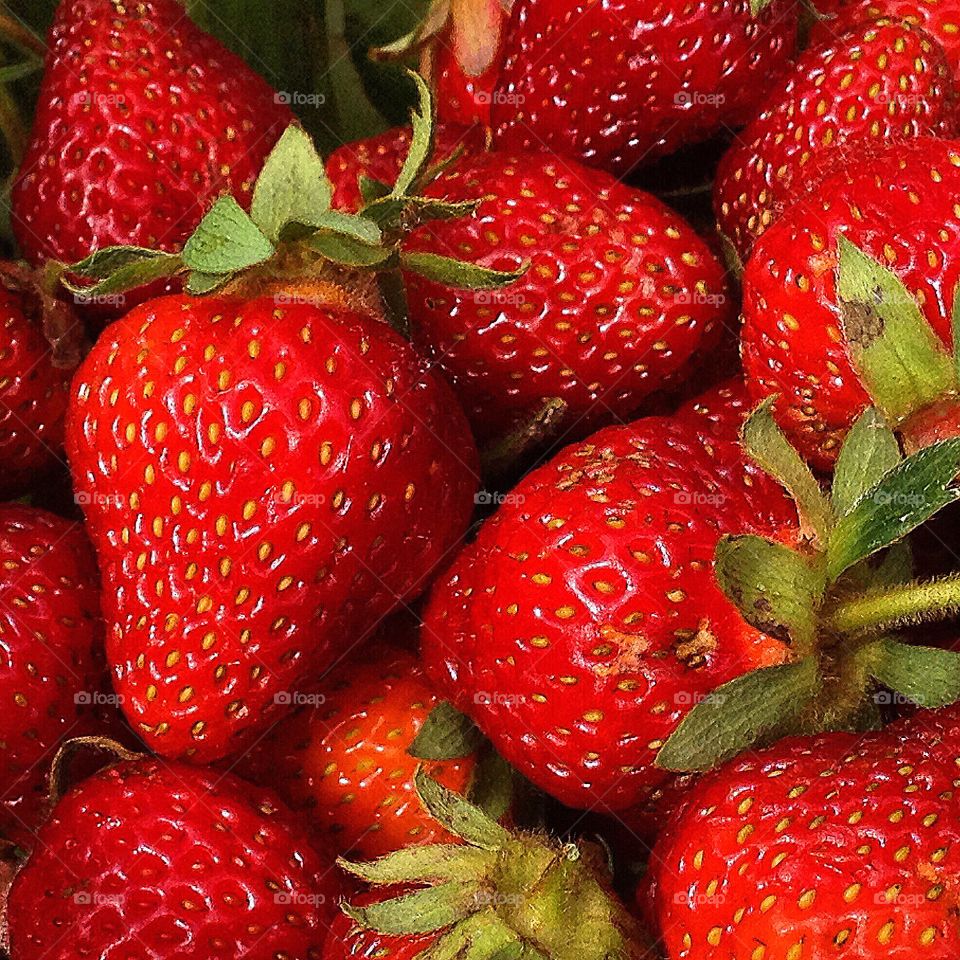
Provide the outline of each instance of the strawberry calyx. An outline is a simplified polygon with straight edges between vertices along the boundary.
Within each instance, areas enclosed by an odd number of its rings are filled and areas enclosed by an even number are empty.
[[[514,833],[494,821],[474,805],[419,772],[415,785],[427,811],[463,843],[408,848],[365,865],[339,860],[342,869],[376,887],[401,887],[407,890],[403,895],[365,906],[343,905],[343,910],[358,926],[394,936],[439,932],[441,936],[420,956],[425,960],[453,957],[476,960],[498,957],[563,960],[638,960],[656,955],[633,918],[612,893],[605,858],[588,844],[560,843],[545,835]]]
[[[360,185],[366,204],[356,215],[331,208],[333,190],[320,156],[307,133],[296,124],[287,129],[267,159],[256,184],[249,214],[233,196],[220,196],[178,254],[136,247],[114,247],[97,251],[73,266],[57,265],[59,279],[75,296],[89,299],[122,293],[164,279],[181,278],[188,292],[197,296],[263,285],[276,292],[279,286],[318,279],[367,294],[375,288],[380,313],[402,332],[408,325],[403,273],[412,272],[457,289],[494,290],[514,282],[525,271],[496,271],[451,258],[403,249],[408,233],[427,222],[472,215],[480,201],[451,203],[421,195],[427,186],[460,157],[458,152],[434,164],[435,120],[433,98],[423,78],[412,73],[420,94],[419,107],[413,111],[411,149],[393,186],[364,178]]]
[[[795,542],[781,542],[756,536],[727,536],[719,541],[713,566],[718,585],[750,625],[783,641],[793,654],[789,662],[746,674],[719,687],[708,699],[694,707],[659,752],[656,764],[675,772],[704,771],[755,744],[789,734],[870,727],[878,723],[877,696],[880,687],[890,689],[923,707],[936,708],[960,700],[960,654],[903,642],[900,632],[917,623],[951,618],[960,613],[960,576],[927,583],[912,580],[912,558],[905,537],[960,497],[956,483],[960,469],[960,437],[939,441],[905,458],[894,432],[878,410],[870,407],[855,424],[842,448],[829,495],[777,426],[770,397],[747,419],[741,439],[748,454],[794,496],[801,525]]]

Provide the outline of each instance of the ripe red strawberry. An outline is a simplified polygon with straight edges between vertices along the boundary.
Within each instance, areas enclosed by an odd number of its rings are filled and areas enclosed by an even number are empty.
[[[325,941],[321,960],[356,960],[361,957],[370,960],[411,960],[422,955],[439,938],[436,932],[418,935],[402,935],[394,936],[359,927],[347,914],[341,913],[334,920]],[[375,891],[363,894],[352,899],[356,906],[365,907],[382,901],[390,896],[390,892]]]
[[[955,773],[960,747],[960,711],[953,707],[897,723],[880,732],[791,738],[733,762],[704,778],[655,847],[651,868],[655,908],[667,954],[676,960],[724,960],[735,957],[787,960],[841,956],[855,960],[949,960],[957,956],[960,940],[952,893],[960,879]]]
[[[17,498],[62,463],[63,424],[68,400],[72,368],[79,357],[59,357],[47,339],[44,311],[41,298],[20,281],[24,275],[11,265],[0,265],[0,468],[0,498]],[[75,329],[56,331],[60,334],[76,336],[78,321],[64,304],[56,307],[61,325]]]
[[[616,3],[584,3],[580,0],[520,0],[513,13],[506,41],[506,59],[494,97],[493,122],[499,147],[510,150],[547,148],[623,175],[639,164],[749,121],[760,110],[772,83],[794,53],[798,5],[788,0],[775,0],[759,16],[751,16],[749,0],[620,0]]]
[[[62,0],[50,35],[48,59],[33,136],[12,193],[13,227],[25,258],[38,264],[50,259],[74,263],[95,249],[124,244],[178,251],[216,197],[226,191],[248,204],[256,175],[285,127],[295,120],[291,112],[245,63],[192,23],[177,0]]]
[[[851,161],[857,156],[854,145],[857,140],[873,140],[879,143],[930,134],[952,135],[957,129],[957,93],[943,49],[925,33],[900,21],[873,21],[805,52],[784,86],[773,94],[763,112],[750,124],[720,164],[715,185],[714,203],[720,229],[732,242],[745,262],[756,239],[802,189],[798,183],[818,153],[827,150],[845,150]]]
[[[531,267],[519,281],[500,291],[461,291],[412,275],[407,280],[415,343],[442,366],[458,391],[481,447],[530,422],[551,397],[567,402],[566,428],[579,434],[635,412],[647,397],[682,375],[691,361],[708,353],[733,311],[723,270],[716,257],[682,217],[648,194],[619,184],[606,174],[548,154],[510,155],[493,153],[454,166],[429,189],[433,195],[454,201],[485,196],[474,218],[433,223],[411,235],[407,248],[462,258],[495,269],[516,269],[528,260]]]
[[[302,677],[322,672],[336,659],[346,638],[360,638],[385,615],[426,588],[431,572],[463,534],[473,509],[477,455],[465,421],[444,384],[430,373],[405,342],[382,323],[342,305],[347,292],[333,290],[328,306],[319,306],[316,288],[283,290],[272,297],[168,297],[148,302],[105,331],[77,375],[67,429],[67,450],[103,575],[110,666],[128,718],[153,749],[163,755],[212,760],[240,747],[242,734],[267,723],[278,693],[297,689]]]
[[[145,759],[125,761],[77,785],[60,801],[41,833],[37,850],[17,876],[9,898],[10,950],[21,960],[116,957],[162,957],[166,960],[205,958],[276,960],[280,957],[318,958],[337,893],[333,866],[312,849],[303,830],[270,792],[257,790],[229,775],[206,773],[181,764]]]
[[[722,534],[751,532],[787,541],[796,535],[796,511],[778,485],[745,458],[737,440],[738,414],[712,417],[702,408],[601,431],[582,444],[570,447],[523,480],[435,588],[425,615],[422,643],[428,673],[440,690],[475,721],[503,755],[529,779],[568,806],[619,810],[640,804],[670,776],[653,763],[660,748],[688,712],[718,686],[746,672],[790,660],[789,647],[749,626],[719,589],[713,577],[713,555]]]
[[[826,469],[834,463],[843,436],[870,401],[840,331],[837,301],[838,240],[841,235],[896,272],[920,304],[924,315],[945,345],[952,341],[950,315],[960,275],[955,236],[960,229],[955,202],[960,186],[960,151],[957,142],[920,138],[911,142],[891,145],[824,179],[804,202],[793,205],[760,239],[744,274],[742,355],[747,383],[755,399],[778,394],[776,407],[779,423],[808,459]]]
[[[960,23],[960,4],[955,0],[816,0],[815,6],[821,18],[815,21],[810,36],[811,42],[818,43],[826,41],[865,21],[884,17],[901,19],[926,31],[942,44],[955,75],[960,76],[960,32],[957,28]]]
[[[37,824],[45,791],[44,778],[57,747],[65,737],[92,732],[92,717],[101,693],[105,671],[102,647],[103,639],[98,578],[92,549],[80,525],[25,505],[0,506],[0,701],[4,726],[0,738],[0,836],[17,836]]]
[[[258,783],[273,786],[294,811],[301,811],[327,849],[361,859],[372,859],[408,846],[454,841],[424,810],[415,791],[414,777],[421,762],[407,752],[439,700],[426,681],[417,657],[405,649],[380,643],[362,652],[359,658],[345,660],[310,692],[289,695],[292,702],[306,705],[282,721],[242,764],[241,773]],[[460,794],[467,793],[476,764],[475,755],[460,759],[423,763],[428,776]]]
[[[411,132],[409,127],[397,127],[367,139],[346,144],[330,154],[326,166],[327,174],[334,188],[333,206],[353,212],[364,206],[358,181],[362,175],[391,186],[395,183],[410,149]],[[480,126],[465,127],[447,124],[436,129],[436,158],[442,162],[458,149],[463,149],[467,155],[482,152],[486,146],[486,134]]]

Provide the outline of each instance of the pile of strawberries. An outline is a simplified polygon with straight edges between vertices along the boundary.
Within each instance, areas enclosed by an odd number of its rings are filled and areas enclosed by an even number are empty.
[[[960,527],[960,0],[434,0],[419,30],[370,56],[410,63],[411,123],[321,157],[283,95],[192,21],[178,0],[60,0],[30,138],[9,194],[16,255],[0,266],[0,952],[15,960],[957,960],[960,943]]]

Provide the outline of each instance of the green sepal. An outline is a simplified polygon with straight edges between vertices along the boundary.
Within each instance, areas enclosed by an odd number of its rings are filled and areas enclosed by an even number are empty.
[[[438,761],[462,758],[474,754],[483,741],[483,736],[471,719],[459,711],[449,701],[441,701],[430,713],[407,752],[417,759]]]
[[[333,188],[327,176],[324,164],[309,135],[299,125],[291,125],[285,131],[267,158],[255,185],[251,209],[251,218],[269,240],[278,244],[286,226],[292,222],[314,227],[322,227],[322,219],[330,210]]]
[[[492,290],[499,289],[515,282],[525,274],[529,268],[529,263],[524,264],[518,271],[501,271],[431,253],[419,252],[403,252],[400,257],[403,268],[432,281],[451,288],[467,290]]]
[[[825,580],[822,563],[780,544],[753,535],[747,536],[725,536],[717,544],[714,567],[716,579],[726,595],[737,607],[745,619],[759,630],[795,646],[804,653],[812,651],[817,629],[817,611],[823,599]]]
[[[510,839],[509,832],[460,795],[444,787],[430,777],[421,769],[416,773],[415,784],[420,799],[431,816],[447,830],[467,843],[485,850],[500,850]]]
[[[419,955],[418,960],[533,960],[532,956],[525,952],[526,948],[519,935],[488,909],[475,914],[445,934]]]
[[[353,876],[373,885],[387,886],[449,882],[457,880],[479,881],[495,864],[496,853],[461,844],[434,844],[426,846],[405,848],[368,863],[355,863],[339,857],[338,865]]]
[[[871,407],[865,411],[850,430],[840,452],[833,477],[832,504],[835,517],[842,517],[849,513],[861,498],[876,486],[886,474],[901,462],[902,456],[896,436],[876,409]]]
[[[953,361],[923,315],[918,304],[895,273],[862,251],[842,235],[839,241],[839,261],[837,287],[841,324],[850,357],[872,400],[891,424],[898,425],[910,415],[928,406],[947,393],[957,389],[957,373]]]
[[[379,244],[372,244],[358,238],[339,233],[323,232],[314,235],[304,241],[305,245],[329,261],[343,266],[364,269],[375,269],[385,267],[396,255],[395,251]]]
[[[275,247],[233,197],[225,196],[217,200],[185,245],[182,255],[183,261],[192,271],[209,274],[224,274],[240,271],[264,262],[275,254]]]
[[[839,520],[830,537],[827,553],[827,569],[828,583],[832,583],[848,569],[880,550],[900,540],[960,497],[953,484],[960,472],[960,437],[932,445],[918,452],[889,471],[875,487],[862,496],[852,510]]]
[[[427,12],[415,29],[392,42],[369,49],[369,55],[372,59],[390,61],[407,58],[418,53],[445,28],[450,19],[451,9],[451,0],[432,0]]]
[[[235,274],[231,273],[219,273],[213,274],[194,271],[189,274],[186,285],[186,291],[192,295],[199,296],[211,293],[222,287],[232,280]]]
[[[772,407],[776,398],[770,397],[759,405],[746,421],[742,433],[742,442],[747,453],[764,471],[784,486],[796,503],[804,534],[811,535],[821,546],[827,543],[833,520],[830,504],[809,467],[783,434],[772,415]]]
[[[44,65],[44,61],[38,58],[24,61],[14,64],[6,65],[0,69],[0,84],[9,84],[25,78],[34,74],[42,72]]]
[[[359,174],[358,185],[361,197],[365,205],[368,205],[389,196],[392,189],[390,185],[376,179],[370,177],[365,174]]]
[[[402,895],[396,898],[362,907],[355,907],[348,904],[342,905],[343,911],[361,927],[374,929],[385,935],[411,935],[429,933],[449,927],[471,915],[475,910],[481,888],[477,882],[456,882],[452,881]]]
[[[868,652],[872,662],[872,674],[879,683],[900,694],[919,706],[928,709],[936,709],[960,701],[960,653],[943,649],[907,644],[888,638],[871,645]]]
[[[336,235],[350,238],[372,246],[382,244],[383,240],[382,232],[378,224],[365,216],[350,214],[335,210],[331,210],[315,218],[316,222],[302,226],[310,227]]]
[[[429,168],[435,147],[435,128],[433,95],[427,83],[418,73],[407,71],[416,86],[418,94],[418,105],[411,112],[411,143],[409,151],[397,180],[391,192],[393,197],[403,197],[417,192],[421,178]]]
[[[481,451],[482,473],[487,480],[499,480],[512,474],[529,459],[531,453],[541,447],[557,433],[567,416],[568,403],[557,397],[547,399],[542,407],[528,421],[492,443]]]
[[[780,727],[801,714],[820,690],[818,658],[810,656],[798,662],[752,671],[721,686],[691,710],[658,753],[656,766],[675,772],[707,771],[755,744],[764,734]]]
[[[183,270],[184,264],[180,256],[133,247],[112,247],[96,252],[78,263],[70,266],[60,279],[64,287],[78,298],[89,299],[127,292],[172,276]],[[86,285],[74,283],[70,278],[70,274],[89,279],[96,279],[95,283]]]
[[[750,8],[751,16],[755,18],[761,14],[770,4],[773,0],[750,0]]]
[[[486,743],[481,749],[480,758],[476,766],[468,798],[472,804],[477,807],[491,820],[500,821],[513,806],[515,787],[514,779],[515,772],[508,762],[502,758],[490,744]]]

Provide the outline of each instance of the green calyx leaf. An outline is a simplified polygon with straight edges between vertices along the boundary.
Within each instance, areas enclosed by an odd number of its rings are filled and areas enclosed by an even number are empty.
[[[715,557],[715,574],[720,587],[749,623],[765,633],[783,640],[804,653],[812,653],[817,629],[817,612],[823,599],[825,580],[822,564],[786,547],[755,536],[727,537],[719,541]]]
[[[265,262],[275,253],[275,247],[233,197],[225,196],[220,198],[204,218],[185,246],[182,255],[183,261],[190,270],[203,274],[226,274],[240,271]]]
[[[960,653],[952,651],[902,643],[892,639],[884,639],[870,646],[867,655],[872,659],[872,673],[877,681],[896,693],[900,694],[919,706],[929,709],[936,709],[957,702],[960,698]]]
[[[758,16],[768,7],[772,0],[750,0],[750,6],[751,16],[756,17]]]
[[[827,574],[829,583],[835,582],[846,570],[882,549],[900,540],[945,507],[958,499],[958,492],[954,484],[960,470],[960,437],[935,444],[918,452],[886,473],[874,487],[862,495],[849,512],[838,521],[830,536],[827,552]]]
[[[400,257],[402,268],[439,284],[456,289],[467,290],[496,290],[514,283],[524,275],[529,268],[529,262],[516,271],[500,271],[430,253],[418,252],[403,252]]]
[[[687,715],[659,752],[656,762],[659,767],[676,772],[707,771],[755,744],[765,734],[777,729],[802,713],[820,690],[819,666],[816,657],[808,657],[798,662],[757,670],[743,675],[719,687]]]
[[[419,101],[418,105],[411,113],[412,138],[409,152],[392,191],[393,197],[404,197],[418,192],[421,185],[421,179],[428,169],[434,153],[435,145],[435,113],[432,93],[428,84],[418,73],[408,70],[408,74],[416,85]]]
[[[251,209],[251,218],[266,238],[276,245],[288,224],[297,223],[312,227],[321,227],[325,216],[329,214],[333,190],[326,173],[325,166],[310,137],[301,127],[293,125],[287,128],[265,162],[256,184]]]
[[[62,285],[76,297],[91,300],[130,291],[176,274],[185,268],[181,256],[135,247],[113,247],[97,251],[78,263],[70,266],[61,277]],[[86,284],[78,284],[72,280],[71,275],[96,282]]]
[[[343,906],[344,912],[361,927],[374,929],[381,933],[389,935],[410,935],[427,933],[446,928],[468,917],[475,909],[481,889],[475,882],[451,882],[412,892],[393,899],[363,907]]]
[[[415,758],[426,760],[450,760],[469,756],[475,753],[483,741],[483,736],[470,718],[463,714],[447,701],[443,701],[433,709],[412,744],[408,749],[408,753]]]
[[[758,406],[745,423],[742,433],[742,441],[747,452],[762,469],[784,486],[796,502],[804,533],[822,546],[827,543],[833,520],[831,507],[813,473],[784,435],[773,418],[772,409],[775,399],[771,397]]]
[[[863,252],[845,237],[839,239],[838,293],[841,325],[851,359],[874,403],[892,424],[898,425],[910,415],[928,406],[958,387],[955,363],[923,316],[918,304],[895,273]]]
[[[486,744],[481,749],[481,756],[476,768],[468,797],[471,803],[477,807],[490,819],[498,822],[506,815],[513,805],[514,797],[514,770],[496,751],[491,745]]]
[[[479,808],[458,794],[446,788],[431,778],[422,769],[417,772],[415,782],[416,788],[423,804],[432,817],[451,833],[473,846],[486,850],[499,850],[510,840],[510,833],[489,817]]]
[[[843,517],[851,511],[860,499],[877,485],[887,473],[901,462],[902,456],[896,436],[877,411],[869,407],[856,422],[846,438],[838,459],[833,480],[832,500],[833,510],[836,516]]]
[[[495,861],[495,855],[488,851],[460,844],[437,844],[428,846],[404,848],[370,863],[352,863],[340,857],[338,865],[347,872],[369,884],[385,886],[463,881],[469,879],[478,881],[489,872]]]

